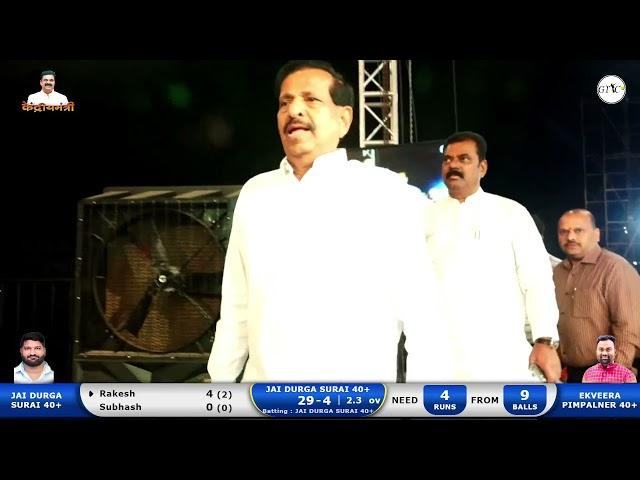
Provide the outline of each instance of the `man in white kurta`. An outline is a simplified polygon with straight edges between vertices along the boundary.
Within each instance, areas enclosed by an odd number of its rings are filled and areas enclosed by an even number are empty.
[[[46,70],[41,73],[40,85],[42,90],[29,96],[27,102],[29,104],[61,105],[68,105],[68,100],[66,96],[55,91],[55,72],[50,70]]]
[[[558,310],[555,301],[551,267],[542,239],[530,214],[522,205],[510,199],[484,192],[480,187],[480,180],[487,171],[486,146],[482,137],[472,132],[462,132],[449,138],[445,144],[443,175],[450,196],[434,203],[427,214],[427,239],[435,265],[453,345],[455,381],[533,381],[528,364],[537,363],[549,381],[559,380],[560,366],[556,351]],[[535,342],[533,350],[525,335],[524,324],[528,319]]]
[[[432,267],[421,230],[421,195],[409,187],[401,177],[391,171],[348,160],[345,150],[336,148],[340,138],[347,132],[352,118],[351,106],[344,98],[344,81],[326,64],[297,65],[288,63],[280,73],[278,127],[286,155],[279,169],[256,176],[244,185],[236,205],[223,278],[221,312],[208,369],[214,382],[235,381],[244,367],[243,381],[396,381],[398,340],[404,328],[407,338],[407,380],[447,379],[448,341],[439,333],[444,324],[437,310]],[[329,91],[334,82],[339,85],[337,93]]]

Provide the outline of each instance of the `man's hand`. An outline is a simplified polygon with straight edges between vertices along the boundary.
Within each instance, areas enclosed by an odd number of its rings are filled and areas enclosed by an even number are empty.
[[[540,367],[549,383],[556,383],[560,380],[561,370],[561,363],[558,355],[556,349],[551,346],[541,343],[535,343],[529,358],[529,364],[535,363]]]

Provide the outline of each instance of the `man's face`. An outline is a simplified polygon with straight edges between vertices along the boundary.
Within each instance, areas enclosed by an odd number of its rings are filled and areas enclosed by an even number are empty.
[[[55,83],[55,79],[53,75],[46,75],[41,78],[40,84],[45,93],[50,94],[54,89]]]
[[[606,366],[614,362],[615,358],[615,347],[614,343],[610,340],[598,342],[597,347],[597,353],[596,351],[598,361],[601,365]]]
[[[477,191],[480,185],[480,179],[483,178],[487,170],[487,163],[486,159],[481,161],[478,156],[476,143],[472,140],[466,140],[449,144],[445,149],[442,167],[442,177],[449,191],[450,196],[459,200],[463,200]]]
[[[352,118],[352,109],[348,106],[338,106],[334,104],[330,94],[330,88],[333,83],[333,77],[325,70],[310,68],[297,71],[286,77],[282,83],[279,98],[279,109],[277,115],[277,123],[280,137],[285,153],[290,160],[307,159],[311,162],[321,155],[332,151],[336,149],[341,138],[348,132]]]
[[[46,354],[46,350],[44,346],[38,341],[30,340],[26,340],[20,349],[20,353],[23,361],[26,365],[33,367],[39,366],[44,362]]]
[[[577,213],[567,213],[560,218],[558,225],[558,241],[561,248],[570,259],[575,261],[579,261],[598,244],[600,237],[600,233],[599,229],[593,227],[589,215],[575,212]]]

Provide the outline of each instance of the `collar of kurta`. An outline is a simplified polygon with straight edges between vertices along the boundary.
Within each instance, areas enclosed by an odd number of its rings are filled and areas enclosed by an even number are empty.
[[[480,201],[485,194],[485,193],[480,186],[477,191],[467,197],[466,198],[464,202],[460,202],[456,199],[450,196],[449,195],[448,199],[450,202],[454,202],[462,205],[467,204],[473,204]]]
[[[348,159],[346,151],[344,148],[340,148],[320,156],[315,159],[312,166],[305,175],[308,175],[311,171],[316,172],[346,163]],[[280,170],[286,175],[294,175],[293,168],[286,157],[284,157],[280,164]]]

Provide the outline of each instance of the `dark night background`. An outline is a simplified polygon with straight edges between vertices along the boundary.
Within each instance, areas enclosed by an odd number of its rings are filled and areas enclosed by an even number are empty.
[[[255,174],[276,168],[283,154],[276,128],[276,102],[272,83],[278,67],[287,60],[166,61],[162,60],[92,61],[47,59],[2,62],[4,86],[0,108],[4,126],[0,202],[2,225],[2,247],[0,251],[0,279],[33,278],[73,278],[77,200],[101,192],[106,185],[207,185],[242,184]],[[548,252],[561,256],[555,240],[555,221],[565,209],[584,206],[580,98],[596,99],[596,84],[606,74],[617,74],[626,82],[628,98],[640,87],[640,61],[509,61],[457,60],[458,130],[473,130],[483,134],[488,142],[489,171],[483,182],[484,190],[517,200],[543,219],[548,230],[545,241]],[[451,60],[412,60],[418,142],[445,138],[455,130]],[[56,90],[76,103],[76,112],[21,112],[21,102],[40,89],[39,74],[44,69],[56,70]],[[49,359],[60,381],[70,376],[68,319],[59,319],[41,326],[50,343]],[[10,381],[11,369],[18,363],[17,344],[23,328],[6,315],[0,324],[3,371],[0,380]],[[357,60],[329,60],[357,88]],[[358,147],[357,116],[343,146]],[[405,114],[409,99],[404,89],[402,103]],[[401,132],[405,142],[409,141],[406,123]]]

